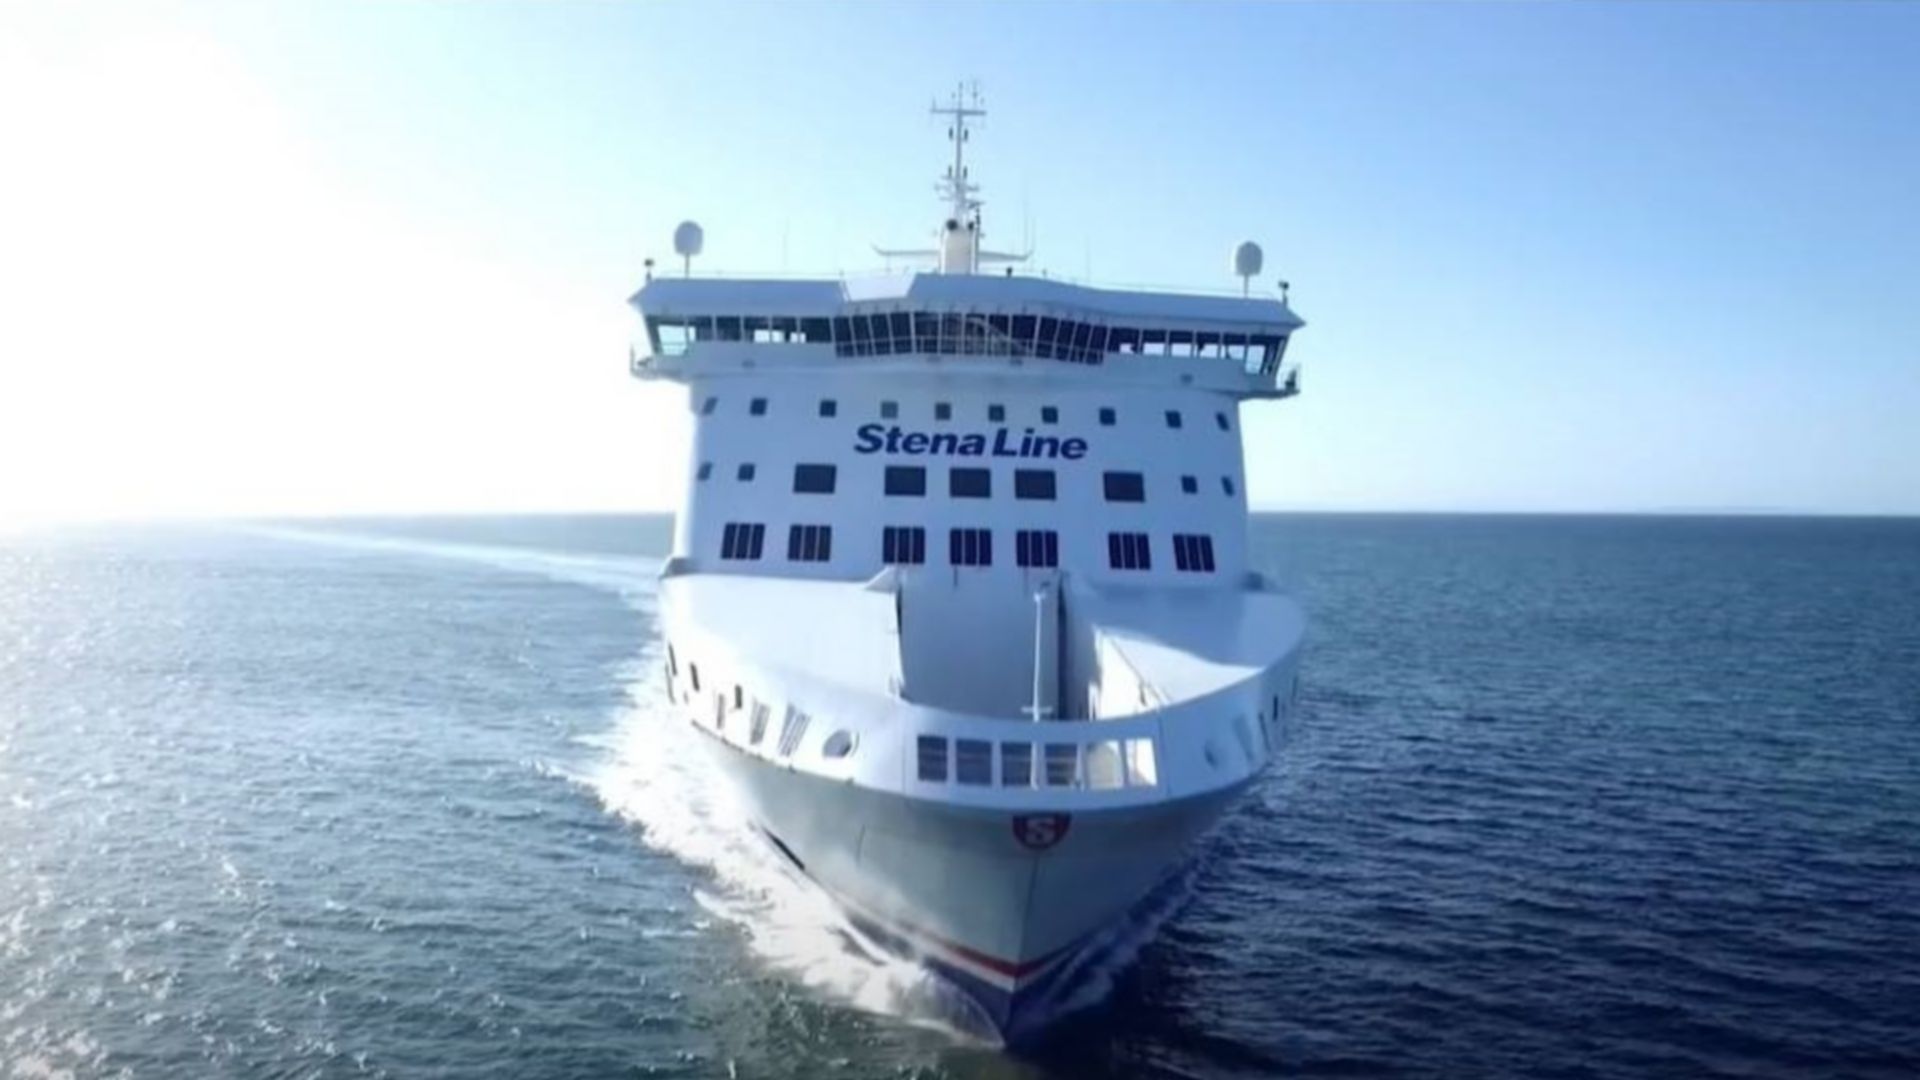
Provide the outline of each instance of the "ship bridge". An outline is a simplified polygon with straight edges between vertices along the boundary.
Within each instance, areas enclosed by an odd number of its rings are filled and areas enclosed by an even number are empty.
[[[630,301],[643,320],[630,360],[635,376],[685,379],[697,371],[724,368],[743,354],[738,346],[790,346],[792,351],[755,349],[756,361],[820,362],[885,358],[962,358],[1004,363],[1044,362],[1099,367],[1240,391],[1243,396],[1286,396],[1298,387],[1295,373],[1283,367],[1290,335],[1304,323],[1282,299],[1109,289],[1032,276],[921,272],[835,280],[742,280],[688,277],[651,279]]]

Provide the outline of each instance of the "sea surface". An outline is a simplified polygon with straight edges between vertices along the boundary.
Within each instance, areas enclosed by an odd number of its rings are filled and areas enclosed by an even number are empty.
[[[1920,1074],[1920,520],[1285,516],[1254,522],[1259,562],[1299,591],[1314,620],[1302,700],[1276,766],[1201,847],[1183,906],[1049,1043],[1018,1057],[957,1033],[921,1008],[923,975],[851,951],[829,911],[743,833],[739,812],[660,700],[653,579],[668,536],[663,518],[379,520],[90,528],[0,536],[0,1077],[1912,1077]]]

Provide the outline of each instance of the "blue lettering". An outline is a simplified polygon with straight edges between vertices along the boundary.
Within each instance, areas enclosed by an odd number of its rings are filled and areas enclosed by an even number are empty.
[[[901,449],[906,453],[912,455],[920,455],[926,453],[928,449],[929,438],[925,433],[913,432],[906,435],[902,441]]]
[[[1069,437],[1062,442],[1060,448],[1060,456],[1068,460],[1080,460],[1085,456],[1088,450],[1088,444],[1086,440],[1076,437]]]
[[[979,457],[984,456],[1079,461],[1088,455],[1089,443],[1085,438],[1036,434],[1032,428],[1025,429],[1016,442],[1010,428],[996,428],[992,434],[972,433],[905,431],[898,426],[869,423],[856,428],[855,451],[862,454],[884,453],[891,454]]]
[[[963,437],[959,442],[958,453],[963,456],[982,456],[986,451],[987,444],[984,436],[977,434],[970,434]]]
[[[856,452],[864,454],[871,454],[880,450],[883,445],[882,433],[883,429],[882,425],[875,423],[869,423],[858,428],[856,434]]]

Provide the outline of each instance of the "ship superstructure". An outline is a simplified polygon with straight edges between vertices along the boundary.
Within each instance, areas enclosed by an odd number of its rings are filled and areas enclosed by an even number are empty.
[[[949,209],[931,248],[883,255],[928,260],[931,269],[859,279],[747,280],[654,275],[631,300],[642,319],[631,372],[685,384],[694,423],[688,480],[661,586],[669,694],[738,787],[762,834],[791,866],[834,897],[868,938],[921,960],[963,991],[1010,1040],[1042,1026],[1080,959],[1185,862],[1194,840],[1270,760],[1275,729],[1293,710],[1302,613],[1249,565],[1240,404],[1296,393],[1286,347],[1301,323],[1282,298],[1112,290],[983,268],[1023,258],[982,249],[980,205],[963,157],[977,105],[958,97],[946,110],[956,157],[944,180]]]

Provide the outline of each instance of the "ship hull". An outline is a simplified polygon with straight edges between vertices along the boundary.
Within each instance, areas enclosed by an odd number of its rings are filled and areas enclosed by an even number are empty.
[[[1198,839],[1245,785],[1147,805],[1056,813],[1037,801],[1031,814],[920,799],[788,769],[710,736],[702,740],[741,796],[757,829],[783,860],[835,901],[862,938],[888,952],[917,961],[960,995],[970,1017],[1007,1043],[1030,1040],[1070,1008],[1085,976],[1103,970],[1116,947],[1137,945],[1137,930],[1172,899],[1172,887]]]

